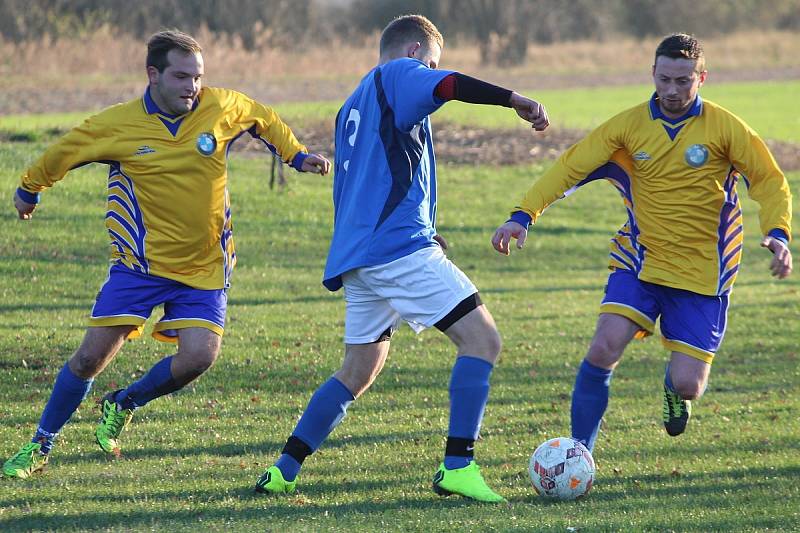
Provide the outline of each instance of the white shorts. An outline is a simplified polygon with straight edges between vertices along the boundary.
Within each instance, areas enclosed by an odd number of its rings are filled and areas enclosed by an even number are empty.
[[[431,246],[386,264],[360,268],[349,271],[342,275],[346,305],[344,342],[348,344],[365,344],[374,342],[389,328],[395,330],[404,319],[416,333],[436,324],[463,300],[479,291],[474,284],[445,255],[439,246]]]

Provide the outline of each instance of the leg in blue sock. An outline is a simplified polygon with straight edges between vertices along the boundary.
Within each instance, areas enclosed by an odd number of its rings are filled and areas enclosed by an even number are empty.
[[[291,481],[295,479],[306,456],[316,451],[329,434],[336,428],[345,416],[347,408],[355,400],[354,396],[346,386],[335,377],[331,377],[315,392],[276,464],[286,481]]]
[[[134,409],[144,406],[150,401],[161,396],[174,392],[181,388],[174,379],[171,370],[173,356],[168,356],[158,362],[142,377],[128,387],[116,393],[115,400],[118,404],[120,409]]]
[[[454,469],[466,467],[472,459],[472,453],[475,441],[478,436],[490,390],[489,379],[494,366],[487,361],[476,357],[468,356],[459,356],[452,370],[449,389],[450,401],[450,419],[448,433],[448,439],[444,462],[447,469]]]
[[[576,377],[574,390],[572,396],[571,415],[572,437],[582,442],[592,451],[596,440],[602,418],[608,404],[610,383],[613,371],[596,366],[584,360],[580,366]]]
[[[53,441],[83,400],[87,395],[93,382],[92,378],[84,379],[74,374],[66,363],[57,376],[50,398],[42,414],[37,431],[32,441],[41,443],[41,453],[49,453],[53,445]]]

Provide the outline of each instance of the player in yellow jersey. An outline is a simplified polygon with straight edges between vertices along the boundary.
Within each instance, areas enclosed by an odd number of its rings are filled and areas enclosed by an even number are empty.
[[[611,118],[571,148],[531,187],[509,221],[497,229],[492,240],[494,248],[507,255],[513,238],[522,249],[529,224],[536,221],[546,207],[583,184],[605,177],[620,190],[629,218],[611,242],[609,278],[593,340],[578,371],[572,398],[572,436],[592,448],[607,404],[611,374],[631,339],[652,334],[658,317],[664,345],[671,352],[664,383],[664,426],[672,437],[684,431],[690,415],[691,401],[701,396],[706,388],[711,362],[724,336],[729,294],[739,267],[742,245],[742,214],[736,185],[742,181],[750,195],[760,206],[761,245],[774,253],[770,269],[777,278],[784,278],[792,272],[792,258],[788,246],[791,233],[791,197],[787,181],[761,138],[740,119],[728,111],[698,96],[707,75],[702,47],[692,35],[676,34],[666,37],[656,49],[653,73],[655,92],[650,100]]]
[[[163,31],[149,39],[146,66],[149,83],[143,97],[111,107],[91,117],[53,144],[24,174],[13,200],[21,220],[30,220],[39,200],[39,193],[63,178],[69,170],[94,161],[110,165],[106,222],[111,248],[110,272],[97,297],[83,342],[59,373],[33,439],[3,465],[4,476],[25,478],[46,465],[55,437],[88,393],[93,380],[117,354],[125,339],[139,336],[143,325],[155,306],[164,305],[164,315],[154,328],[153,337],[178,344],[177,354],[161,359],[142,378],[123,389],[107,394],[102,401],[102,417],[94,437],[105,453],[119,453],[118,437],[136,409],[156,398],[178,390],[208,370],[218,356],[224,326],[229,278],[235,262],[230,208],[227,190],[227,153],[232,143],[245,132],[259,139],[298,171],[326,174],[331,164],[322,156],[309,153],[272,109],[238,92],[201,86],[204,68],[200,45],[190,36],[177,31]]]

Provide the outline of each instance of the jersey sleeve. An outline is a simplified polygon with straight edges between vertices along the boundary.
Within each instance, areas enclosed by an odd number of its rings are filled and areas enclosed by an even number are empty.
[[[307,148],[299,142],[288,125],[283,122],[275,111],[270,107],[260,103],[240,93],[236,93],[239,105],[240,113],[239,120],[244,124],[254,124],[250,128],[250,133],[255,137],[259,138],[272,146],[283,161],[290,164],[299,152],[307,153]]]
[[[107,136],[108,128],[96,116],[89,118],[80,125],[74,128],[50,146],[34,164],[26,170],[21,179],[20,189],[30,193],[36,194],[50,187],[65,176],[68,171],[91,162],[100,161],[104,159],[99,150],[100,143],[96,141]]]
[[[534,223],[544,210],[551,204],[563,196],[571,188],[577,184],[593,171],[610,160],[615,152],[624,146],[622,121],[615,117],[600,126],[561,155],[554,165],[543,174],[526,193],[522,201],[512,212],[525,212]]]
[[[408,58],[401,58],[386,64],[381,70],[381,84],[388,104],[394,113],[395,125],[399,130],[408,132],[419,122],[442,106],[447,101],[434,95],[435,89],[441,80],[454,72],[447,70],[438,70],[429,68],[419,60]]]
[[[791,193],[786,179],[764,141],[747,125],[735,117],[732,117],[728,154],[731,163],[745,177],[749,196],[760,205],[759,215],[760,227],[763,235],[767,235],[774,229],[783,230],[790,240],[792,210]]]

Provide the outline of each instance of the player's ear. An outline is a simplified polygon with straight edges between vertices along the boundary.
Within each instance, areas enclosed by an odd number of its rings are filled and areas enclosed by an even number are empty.
[[[705,70],[699,73],[699,85],[697,86],[702,86],[703,84],[706,80],[708,72]]]
[[[154,66],[150,65],[146,67],[149,82],[152,84],[157,84],[159,80],[159,73],[158,69]]]
[[[419,59],[420,58],[416,56],[422,47],[420,42],[413,42],[415,43],[409,45],[407,49],[407,57]]]

